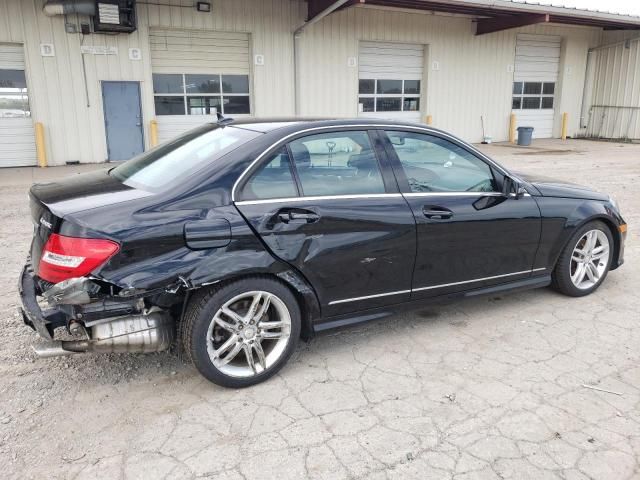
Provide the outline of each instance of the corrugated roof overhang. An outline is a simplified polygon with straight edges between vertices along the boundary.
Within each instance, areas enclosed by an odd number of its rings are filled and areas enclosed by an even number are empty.
[[[338,8],[337,10],[357,5],[369,5],[385,7],[409,9],[466,15],[475,18],[477,23],[477,35],[539,23],[550,23],[597,27],[607,30],[631,30],[640,29],[640,17],[604,12],[510,1],[511,0],[460,0],[442,1],[420,0],[349,0]],[[309,0],[308,22],[337,2],[334,0]]]

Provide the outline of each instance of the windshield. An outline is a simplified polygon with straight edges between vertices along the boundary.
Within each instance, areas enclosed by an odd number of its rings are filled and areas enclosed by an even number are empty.
[[[227,126],[223,127],[216,124],[207,124],[191,130],[176,138],[136,157],[111,170],[110,174],[127,185],[149,191],[159,191],[180,180],[200,170],[245,143],[262,134],[254,131]]]

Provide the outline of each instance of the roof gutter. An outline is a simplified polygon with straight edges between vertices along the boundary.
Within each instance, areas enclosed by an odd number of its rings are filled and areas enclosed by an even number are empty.
[[[305,22],[293,32],[293,44],[294,56],[293,60],[294,74],[294,101],[295,115],[300,117],[300,85],[299,62],[300,64],[298,41],[301,35],[306,28],[316,23],[332,13],[350,0],[336,0],[323,10]]]

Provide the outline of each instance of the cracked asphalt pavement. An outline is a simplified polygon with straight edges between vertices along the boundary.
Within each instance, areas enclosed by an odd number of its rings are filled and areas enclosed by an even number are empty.
[[[26,256],[32,230],[26,196],[28,184],[94,167],[59,167],[43,171],[27,169],[0,170],[0,282],[0,461],[3,478],[92,479],[176,478],[255,479],[521,479],[640,479],[640,276],[638,272],[640,208],[640,145],[557,140],[536,142],[529,150],[499,144],[481,147],[514,171],[539,173],[592,186],[616,196],[629,226],[625,266],[610,274],[602,287],[590,297],[572,299],[546,289],[462,301],[456,304],[431,306],[368,324],[323,334],[299,348],[282,372],[264,384],[244,390],[226,390],[204,381],[193,367],[168,354],[138,355],[89,355],[36,360],[29,346],[38,340],[36,334],[22,325],[16,313],[18,274]]]

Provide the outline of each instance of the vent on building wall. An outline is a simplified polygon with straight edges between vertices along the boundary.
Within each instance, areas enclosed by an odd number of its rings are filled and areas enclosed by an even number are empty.
[[[46,3],[43,8],[44,13],[49,16],[78,14],[79,15],[86,15],[92,18],[93,22],[93,32],[98,33],[130,33],[135,31],[137,27],[136,16],[136,0],[53,0]],[[83,33],[86,33],[83,28]]]
[[[130,33],[136,30],[135,0],[102,0],[96,2],[97,10],[97,14],[94,18],[94,32],[119,32]]]

